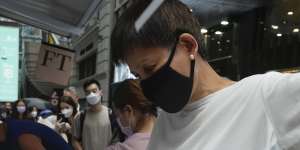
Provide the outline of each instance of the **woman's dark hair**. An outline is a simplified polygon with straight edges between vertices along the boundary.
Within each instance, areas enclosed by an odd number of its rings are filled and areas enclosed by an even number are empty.
[[[66,103],[72,106],[73,108],[73,112],[72,116],[75,116],[76,115],[78,111],[77,110],[77,105],[74,101],[72,97],[68,96],[63,96],[60,98],[59,107],[60,109],[60,104],[62,103]]]
[[[184,4],[178,0],[165,0],[162,4],[137,33],[135,26],[135,22],[149,5],[153,0],[137,0],[119,17],[115,26],[112,33],[111,40],[111,46],[113,54],[113,59],[115,63],[124,62],[128,54],[129,56],[131,50],[138,48],[170,48],[174,43],[179,35],[183,33],[188,33],[194,36],[199,46],[199,53],[205,60],[205,56],[203,46],[201,46],[203,37],[200,32],[200,25],[197,18],[192,14],[191,9]]]
[[[28,108],[28,112],[32,112],[35,107],[36,109],[39,113],[39,108],[36,106],[32,106]]]
[[[120,109],[124,108],[127,105],[129,105],[133,107],[133,109],[137,110],[144,114],[151,114],[155,116],[157,115],[156,107],[145,97],[139,84],[139,80],[128,79],[128,80],[123,81],[116,89],[113,96],[113,104],[115,108]]]
[[[19,116],[19,112],[17,110],[17,106],[19,102],[23,102],[25,105],[26,109],[24,113],[23,114],[23,119],[26,119],[28,111],[28,104],[24,99],[21,99],[17,100],[17,101],[13,103],[13,117],[18,119]]]

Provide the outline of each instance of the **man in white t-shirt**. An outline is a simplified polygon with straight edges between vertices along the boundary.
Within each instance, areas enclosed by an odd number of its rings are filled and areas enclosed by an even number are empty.
[[[153,150],[296,150],[300,149],[300,74],[290,74],[270,73],[248,77],[238,82],[234,82],[219,76],[206,61],[199,30],[200,25],[187,6],[177,0],[164,1],[154,14],[145,23],[140,30],[136,30],[135,23],[150,3],[150,0],[139,0],[132,4],[119,19],[112,33],[111,46],[115,62],[127,63],[132,71],[142,79],[141,86],[146,97],[162,109],[152,134],[148,149]]]
[[[103,96],[101,87],[100,83],[96,80],[89,80],[84,85],[84,89],[86,93],[86,100],[89,105],[89,108],[76,117],[73,124],[72,128],[72,132],[73,138],[72,144],[75,150],[102,150],[110,144],[112,136],[111,130],[111,126],[109,116],[109,109],[105,106],[101,104],[102,96]]]

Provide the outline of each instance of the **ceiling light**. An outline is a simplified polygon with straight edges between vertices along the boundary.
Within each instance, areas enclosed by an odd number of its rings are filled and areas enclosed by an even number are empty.
[[[282,34],[281,33],[277,33],[277,37],[282,37]]]
[[[299,28],[294,28],[293,31],[294,33],[298,33],[299,32]]]
[[[290,15],[290,16],[294,14],[294,12],[292,11],[290,11],[286,14]]]
[[[215,34],[217,35],[221,35],[224,34],[220,31],[216,31]]]
[[[274,25],[270,26],[273,28],[271,29],[277,30],[279,27],[280,26]]]
[[[202,34],[204,34],[208,32],[208,30],[204,28],[202,28],[201,31]]]
[[[225,26],[229,24],[230,23],[226,20],[222,20],[224,21],[221,21],[221,25],[224,25]]]

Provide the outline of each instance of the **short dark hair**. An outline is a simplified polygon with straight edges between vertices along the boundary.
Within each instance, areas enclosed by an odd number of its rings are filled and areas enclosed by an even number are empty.
[[[202,46],[202,36],[200,32],[200,25],[197,18],[193,15],[190,8],[178,0],[165,0],[158,10],[153,14],[140,30],[141,31],[137,32],[134,26],[135,22],[138,18],[152,1],[153,0],[140,0],[133,2],[131,6],[120,16],[116,24],[112,33],[111,40],[111,46],[113,53],[113,59],[115,63],[124,62],[125,59],[130,50],[137,48],[170,48],[174,43],[179,35],[183,33],[189,33],[194,36],[198,43],[199,47],[199,53],[204,59],[205,57],[204,50]]]
[[[139,80],[129,79],[126,80],[120,83],[113,95],[113,104],[115,108],[120,109],[124,108],[127,105],[129,105],[133,107],[133,109],[140,111],[143,114],[151,114],[155,116],[156,116],[157,113],[156,108],[144,95],[140,86]]]
[[[98,87],[100,91],[101,89],[101,85],[97,80],[93,79],[86,81],[83,86],[85,92],[86,90],[86,88],[92,84],[96,84]]]

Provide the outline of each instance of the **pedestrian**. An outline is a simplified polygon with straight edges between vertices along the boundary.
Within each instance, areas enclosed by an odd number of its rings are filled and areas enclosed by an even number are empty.
[[[11,102],[5,102],[5,106],[6,118],[11,118],[13,114],[13,111]]]
[[[113,103],[114,111],[117,117],[118,123],[122,131],[127,137],[125,141],[117,143],[106,148],[105,150],[146,150],[156,118],[156,108],[152,104],[143,94],[141,89],[139,85],[139,81],[130,79],[131,80],[126,80],[122,82],[116,90],[113,99]]]
[[[119,18],[111,35],[111,46],[114,59],[116,63],[127,63],[132,71],[141,79],[141,86],[146,97],[163,110],[159,112],[158,118],[150,139],[148,150],[234,150],[261,150],[300,149],[300,109],[299,105],[300,97],[300,74],[285,74],[273,72],[249,77],[237,82],[226,79],[217,74],[207,61],[205,52],[202,46],[202,38],[199,21],[185,4],[178,0],[165,0],[139,30],[135,26],[139,18],[152,1],[148,0],[135,1]]]
[[[84,110],[86,106],[85,104],[81,102],[77,92],[76,88],[72,86],[65,88],[63,92],[63,96],[68,96],[72,97],[72,98],[76,104],[77,106],[77,111]]]
[[[62,96],[60,100],[60,105],[59,103],[60,109],[60,111],[62,115],[58,120],[59,120],[56,125],[56,129],[61,135],[65,137],[67,142],[71,145],[72,139],[71,127],[74,121],[74,117],[79,113],[77,110],[77,105],[73,99],[72,97],[66,96]]]
[[[1,123],[0,124],[0,149],[7,150],[71,150],[71,148],[56,132],[49,128],[41,124],[36,123],[32,121],[26,120],[22,120],[8,119]]]
[[[100,83],[96,80],[90,80],[84,83],[83,89],[85,90],[86,100],[89,106],[87,110],[83,112],[77,117],[75,119],[73,127],[72,126],[73,143],[72,143],[75,150],[82,150],[80,149],[89,150],[96,150],[103,149],[109,145],[112,137],[111,126],[109,116],[109,110],[106,106],[102,105],[101,101],[103,96],[103,94]]]
[[[27,116],[28,111],[27,104],[23,99],[21,99],[17,100],[14,104],[13,113],[14,118],[20,120],[28,119]]]
[[[35,106],[31,106],[33,107],[29,107],[29,110],[27,115],[29,119],[35,122],[37,122],[37,119],[39,112],[38,108]]]

